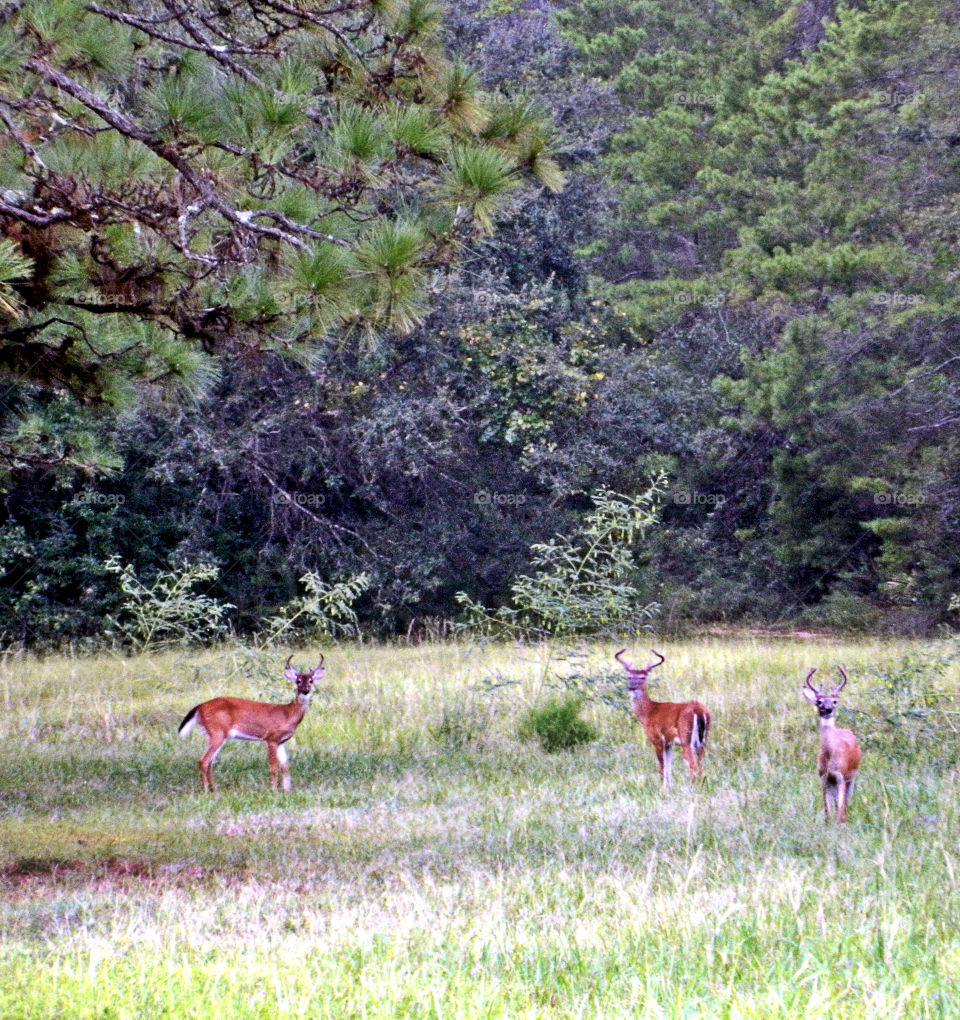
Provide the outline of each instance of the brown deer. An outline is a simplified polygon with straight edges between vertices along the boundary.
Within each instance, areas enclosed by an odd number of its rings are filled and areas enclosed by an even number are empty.
[[[848,806],[855,788],[861,756],[861,751],[855,735],[850,729],[836,728],[836,712],[839,693],[846,685],[848,678],[843,666],[837,666],[843,679],[840,685],[827,694],[813,685],[811,680],[818,667],[810,668],[801,692],[804,698],[815,706],[819,714],[821,742],[817,765],[821,782],[826,823],[830,821],[832,804],[838,824],[848,821]]]
[[[711,719],[710,713],[698,700],[679,703],[659,702],[651,701],[647,688],[648,674],[665,661],[665,657],[651,648],[658,661],[651,662],[639,669],[622,658],[625,648],[614,654],[627,673],[634,715],[643,726],[647,737],[656,753],[663,788],[669,788],[672,775],[672,751],[674,746],[680,746],[692,777],[696,777],[701,770]]]
[[[178,729],[179,735],[184,738],[196,724],[207,736],[207,748],[198,763],[204,790],[214,792],[212,766],[224,743],[229,739],[264,741],[267,745],[272,789],[276,790],[278,766],[282,772],[283,791],[291,788],[287,750],[283,745],[291,738],[306,712],[314,683],[324,679],[323,655],[316,669],[303,673],[291,666],[292,654],[285,664],[284,676],[296,685],[296,695],[290,703],[278,705],[230,697],[219,697],[195,706],[185,716]]]

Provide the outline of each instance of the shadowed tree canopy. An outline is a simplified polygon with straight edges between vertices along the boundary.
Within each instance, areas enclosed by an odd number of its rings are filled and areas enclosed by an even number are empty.
[[[407,330],[418,320],[466,240],[491,229],[495,213],[526,175],[558,189],[562,175],[549,157],[546,123],[527,100],[494,100],[482,93],[470,68],[442,54],[439,9],[429,0],[191,2],[89,3],[76,0],[16,0],[0,9],[0,369],[13,386],[5,398],[6,430],[0,452],[10,466],[92,459],[92,445],[57,429],[64,405],[119,404],[153,383],[204,386],[220,353],[243,358],[274,350],[316,364],[332,346],[369,345],[375,336]]]

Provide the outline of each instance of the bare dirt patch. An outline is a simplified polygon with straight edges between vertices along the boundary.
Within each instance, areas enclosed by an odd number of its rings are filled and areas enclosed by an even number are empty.
[[[117,891],[135,887],[139,890],[168,888],[172,885],[194,885],[199,881],[224,877],[218,870],[191,865],[158,865],[136,859],[114,858],[98,862],[24,858],[0,870],[0,888],[12,900],[62,894],[65,888],[84,888],[96,891]],[[232,875],[231,879],[237,881],[242,876]]]

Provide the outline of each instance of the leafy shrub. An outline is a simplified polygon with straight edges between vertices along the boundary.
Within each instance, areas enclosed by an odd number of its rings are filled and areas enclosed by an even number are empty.
[[[596,729],[578,716],[583,704],[581,699],[574,695],[561,698],[552,698],[539,707],[535,706],[530,708],[522,721],[518,734],[521,740],[537,739],[544,750],[551,753],[572,748],[596,739]]]
[[[325,582],[316,572],[308,572],[299,579],[307,590],[305,595],[296,598],[284,605],[277,614],[265,621],[264,641],[272,645],[282,637],[288,641],[293,633],[348,638],[359,636],[359,622],[353,605],[370,584],[369,574],[362,572],[338,582]]]
[[[947,642],[942,644],[928,644],[922,652],[911,652],[863,671],[846,711],[851,720],[850,724],[860,738],[866,752],[875,753],[899,762],[922,761],[926,767],[939,772],[954,768],[960,758],[954,719],[958,712],[957,696],[946,678],[960,651],[955,644]]]
[[[550,541],[530,546],[534,575],[520,575],[511,583],[511,604],[491,611],[461,591],[454,596],[467,617],[462,627],[470,633],[515,637],[535,637],[621,632],[636,633],[659,609],[656,603],[643,604],[637,585],[642,572],[633,552],[658,519],[658,502],[667,480],[662,473],[639,495],[624,495],[603,487],[591,495],[593,506],[573,535],[555,535]]]
[[[840,589],[834,589],[816,605],[805,610],[800,618],[804,625],[825,627],[847,633],[866,633],[876,629],[881,622],[882,612],[878,607],[868,600],[854,593]]]
[[[227,630],[225,615],[236,606],[221,602],[203,593],[219,576],[219,568],[211,563],[172,564],[169,570],[160,570],[150,584],[137,576],[132,565],[122,565],[119,556],[113,555],[103,565],[104,571],[117,575],[120,589],[123,594],[122,614],[107,618],[109,633],[140,652],[153,648],[174,645],[204,644],[223,637]],[[193,589],[200,584],[205,584],[204,591],[198,592]]]

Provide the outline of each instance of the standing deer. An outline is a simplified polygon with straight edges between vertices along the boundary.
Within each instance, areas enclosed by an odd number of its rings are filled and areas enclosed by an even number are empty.
[[[701,770],[711,718],[710,712],[697,700],[680,703],[656,702],[650,699],[647,688],[647,680],[650,672],[665,661],[665,657],[651,648],[658,661],[649,663],[640,670],[622,658],[625,648],[614,654],[628,675],[634,715],[643,726],[647,737],[656,752],[663,788],[669,788],[672,774],[672,751],[674,746],[680,746],[692,777],[696,777]]]
[[[291,786],[287,751],[283,745],[291,738],[306,712],[314,683],[324,679],[323,654],[316,669],[303,673],[291,666],[292,654],[287,660],[283,675],[296,685],[296,695],[290,703],[278,705],[230,697],[219,697],[195,706],[185,716],[178,729],[179,735],[184,738],[196,724],[206,733],[208,747],[198,762],[204,791],[214,792],[212,765],[227,739],[262,741],[267,744],[272,789],[276,790],[278,766],[282,772],[283,791],[288,791]]]
[[[801,692],[804,698],[815,705],[819,715],[821,742],[817,765],[823,793],[825,820],[830,822],[830,807],[832,803],[838,824],[847,822],[847,808],[855,787],[861,756],[861,751],[855,735],[850,729],[836,728],[836,711],[839,694],[847,683],[847,675],[842,666],[837,666],[843,679],[840,685],[827,694],[812,685],[811,680],[818,667],[810,668]]]

